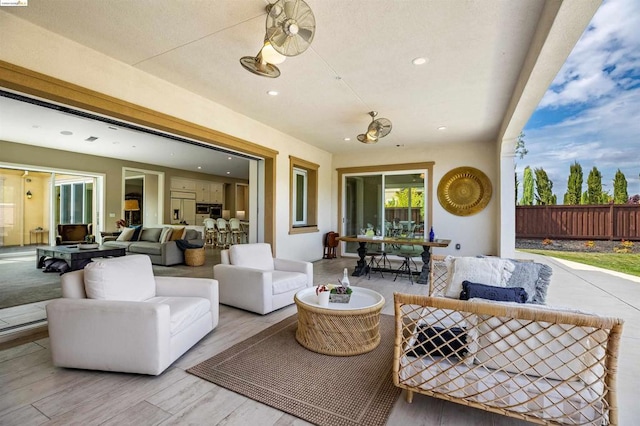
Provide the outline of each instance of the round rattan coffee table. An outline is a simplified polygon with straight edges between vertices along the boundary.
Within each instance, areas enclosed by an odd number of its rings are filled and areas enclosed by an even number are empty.
[[[380,341],[379,324],[380,312],[386,301],[382,295],[370,289],[352,286],[353,291],[349,303],[329,303],[328,307],[319,306],[314,287],[306,288],[298,292],[294,298],[298,312],[298,327],[296,333],[296,340],[304,347],[312,351],[327,355],[342,356],[357,355],[371,351],[379,345]]]

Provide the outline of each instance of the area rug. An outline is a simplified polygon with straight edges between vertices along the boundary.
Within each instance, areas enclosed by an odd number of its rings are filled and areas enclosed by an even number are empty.
[[[36,268],[36,258],[35,253],[31,255],[19,256],[8,258],[0,258],[0,309],[2,309],[61,297],[60,277],[58,273],[43,273],[43,270]]]
[[[369,353],[347,357],[336,357],[314,353],[302,347],[295,339],[298,315],[294,315],[243,341],[186,371],[235,392],[317,425],[347,426],[364,425],[384,425],[401,390],[392,384],[392,369],[394,334],[394,318],[383,314],[380,322],[381,344]]]

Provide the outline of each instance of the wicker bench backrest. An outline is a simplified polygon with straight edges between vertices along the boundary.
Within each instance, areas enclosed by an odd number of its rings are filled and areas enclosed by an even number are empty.
[[[468,301],[395,293],[396,334],[393,370],[394,384],[408,390],[408,399],[416,392],[525,420],[553,424],[617,424],[616,377],[619,344],[623,320],[532,305],[499,304],[494,302]]]

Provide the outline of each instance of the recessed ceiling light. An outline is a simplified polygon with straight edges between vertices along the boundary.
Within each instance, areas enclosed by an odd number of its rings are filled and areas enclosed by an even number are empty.
[[[232,160],[232,157],[228,157],[228,160]]]
[[[112,144],[116,145],[120,143],[119,141],[113,141]]]
[[[32,128],[40,128],[40,126],[38,125],[32,125]]]
[[[227,176],[228,175],[232,173],[229,171],[226,172]]]
[[[267,92],[268,95],[273,96],[277,96],[279,93],[280,92],[273,90],[271,90]]]
[[[352,139],[348,137],[346,137],[345,136],[344,141],[349,141]]]
[[[423,57],[417,57],[412,60],[412,63],[415,65],[422,65],[426,63],[427,63],[427,59]]]
[[[201,166],[197,166],[197,169],[200,170],[203,168]]]
[[[112,126],[108,126],[108,128],[112,130],[116,130],[117,132],[118,128]]]
[[[447,129],[447,127],[445,126],[441,126],[437,128],[438,130],[442,131]]]
[[[73,132],[69,131],[62,131],[59,133],[66,136],[69,135],[73,135]]]

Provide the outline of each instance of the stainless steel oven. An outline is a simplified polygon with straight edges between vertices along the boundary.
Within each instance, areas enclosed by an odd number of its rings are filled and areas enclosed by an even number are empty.
[[[210,204],[209,210],[209,214],[210,218],[217,219],[222,217],[223,208],[223,204]]]

